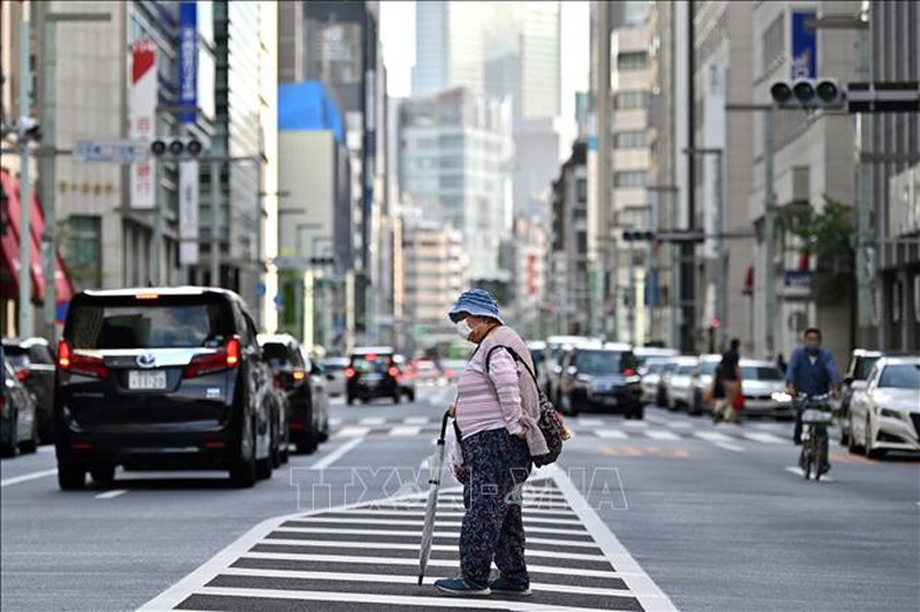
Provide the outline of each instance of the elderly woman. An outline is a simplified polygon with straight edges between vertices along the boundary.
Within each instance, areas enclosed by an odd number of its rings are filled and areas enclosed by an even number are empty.
[[[503,325],[495,298],[485,290],[473,289],[461,294],[449,313],[461,337],[478,345],[458,382],[456,404],[452,407],[463,457],[463,465],[458,475],[464,483],[464,504],[466,508],[459,540],[461,575],[458,579],[440,579],[434,584],[440,591],[454,595],[481,596],[497,593],[530,595],[529,580],[524,553],[525,541],[520,500],[520,488],[532,469],[531,456],[547,453],[546,442],[538,426],[539,410],[538,392],[532,378],[523,368],[534,368],[527,346],[517,333]],[[493,558],[501,576],[490,582],[490,570]],[[517,361],[511,351],[523,362]]]

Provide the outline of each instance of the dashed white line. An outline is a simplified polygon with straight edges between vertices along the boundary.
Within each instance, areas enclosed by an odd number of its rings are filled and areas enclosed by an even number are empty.
[[[418,436],[421,430],[420,426],[397,426],[392,428],[389,432],[389,436]]]
[[[611,439],[625,439],[629,436],[623,431],[618,429],[597,429],[595,433],[597,437]]]
[[[672,440],[679,440],[680,438],[678,435],[670,431],[664,430],[648,430],[644,432],[647,437],[657,440],[661,441]]]
[[[648,427],[648,423],[645,421],[624,421],[623,424],[624,426],[634,428],[644,428]]]
[[[787,441],[771,433],[759,432],[745,432],[741,434],[746,438],[757,442],[766,443],[773,443],[786,444]]]
[[[735,452],[745,452],[744,447],[728,442],[712,442],[713,445],[717,447]]]
[[[129,491],[124,489],[123,489],[117,490],[111,490],[100,493],[94,496],[95,499],[106,500],[115,498],[125,494]]]
[[[310,466],[310,468],[315,470],[324,469],[328,467],[364,440],[363,436],[359,437],[356,437],[343,444]]]
[[[380,417],[364,417],[359,420],[359,424],[363,425],[380,426],[384,424],[386,418]]]
[[[0,481],[0,488],[45,477],[57,474],[57,468],[53,469],[45,470],[30,473],[15,477],[7,478]]]
[[[340,430],[336,435],[339,437],[363,437],[369,434],[371,430],[369,427],[348,426]]]
[[[604,421],[602,419],[592,418],[586,418],[576,417],[574,420],[576,425],[587,427],[600,427],[604,425]]]
[[[424,425],[429,423],[429,419],[426,417],[419,417],[412,416],[403,418],[403,423],[407,425]]]
[[[693,427],[694,423],[687,421],[674,421],[668,423],[668,426],[673,428],[680,429],[684,429]]]

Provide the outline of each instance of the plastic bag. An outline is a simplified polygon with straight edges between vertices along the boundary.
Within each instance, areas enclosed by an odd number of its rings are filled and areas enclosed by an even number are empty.
[[[460,484],[464,484],[458,479],[457,474],[463,467],[464,463],[461,446],[456,434],[456,429],[452,423],[448,426],[445,438],[446,450],[446,462],[452,477]]]

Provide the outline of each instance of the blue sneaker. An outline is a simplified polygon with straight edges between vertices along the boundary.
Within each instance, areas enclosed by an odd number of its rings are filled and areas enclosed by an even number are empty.
[[[499,577],[490,583],[490,588],[493,593],[499,594],[525,596],[531,595],[531,591],[528,586],[519,587],[515,585],[510,581],[503,577]]]
[[[438,590],[451,595],[460,596],[486,596],[491,595],[491,591],[488,585],[482,586],[469,581],[463,578],[449,579],[445,578],[435,581],[434,585]]]

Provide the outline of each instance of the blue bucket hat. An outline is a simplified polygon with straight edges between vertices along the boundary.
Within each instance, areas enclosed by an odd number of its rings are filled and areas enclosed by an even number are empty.
[[[449,312],[449,318],[455,323],[461,319],[460,315],[464,313],[475,316],[483,316],[497,320],[500,324],[504,324],[499,315],[499,306],[492,294],[487,291],[480,289],[472,289],[462,293],[457,299]]]

